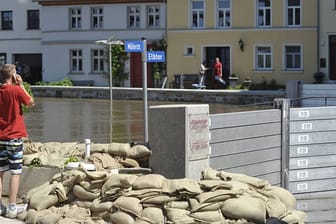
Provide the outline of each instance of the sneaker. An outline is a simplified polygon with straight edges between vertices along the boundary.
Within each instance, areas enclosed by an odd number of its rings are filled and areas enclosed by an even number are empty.
[[[26,210],[26,206],[25,205],[23,206],[16,206],[13,208],[7,208],[6,213],[6,217],[9,218],[13,219],[17,217],[17,215],[25,211]]]
[[[6,214],[6,207],[2,204],[0,204],[0,215],[3,216]]]

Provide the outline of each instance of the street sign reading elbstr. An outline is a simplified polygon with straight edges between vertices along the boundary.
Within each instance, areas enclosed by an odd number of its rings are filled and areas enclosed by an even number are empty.
[[[144,48],[143,46],[143,42],[139,40],[134,40],[136,41],[125,41],[125,51],[128,52],[143,52]]]
[[[165,52],[163,51],[148,51],[147,54],[147,62],[165,62]]]

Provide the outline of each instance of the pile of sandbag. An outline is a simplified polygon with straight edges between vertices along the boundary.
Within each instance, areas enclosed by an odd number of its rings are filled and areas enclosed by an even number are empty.
[[[26,196],[28,203],[28,210],[19,216],[22,221],[33,224],[38,223],[82,223],[145,224],[179,223],[186,224],[191,223],[265,223],[268,218],[273,217],[291,224],[298,223],[304,223],[305,213],[296,210],[296,200],[290,192],[282,188],[270,185],[267,181],[246,175],[213,170],[209,168],[202,171],[202,177],[199,181],[191,179],[168,179],[158,174],[137,175],[125,174],[117,174],[107,171],[86,171],[79,168],[56,174],[51,181],[29,191]]]
[[[95,166],[97,170],[125,168],[133,168],[144,167],[148,162],[151,152],[146,146],[138,144],[132,145],[128,143],[112,143],[110,144],[91,144],[90,147],[91,150],[89,159]],[[30,167],[34,161],[38,158],[40,166],[47,167],[52,167],[63,168],[66,161],[70,158],[78,158],[79,162],[83,160],[85,155],[85,149],[86,145],[84,143],[72,142],[68,143],[50,142],[45,143],[35,142],[24,142],[24,149],[23,164]]]

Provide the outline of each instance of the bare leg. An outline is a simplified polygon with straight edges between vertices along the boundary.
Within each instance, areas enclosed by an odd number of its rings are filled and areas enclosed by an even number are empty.
[[[3,182],[3,178],[4,172],[0,172],[0,204],[2,201],[2,196]]]
[[[9,201],[10,205],[11,203],[15,204],[16,203],[18,191],[19,187],[20,175],[11,175],[10,178],[10,184],[9,197]]]

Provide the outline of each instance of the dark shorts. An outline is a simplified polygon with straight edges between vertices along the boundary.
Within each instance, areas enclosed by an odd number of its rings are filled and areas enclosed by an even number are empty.
[[[0,172],[4,172],[9,170],[12,175],[20,174],[22,173],[23,153],[23,143],[22,139],[12,139],[14,140],[9,140],[3,141],[5,140],[0,140]]]

